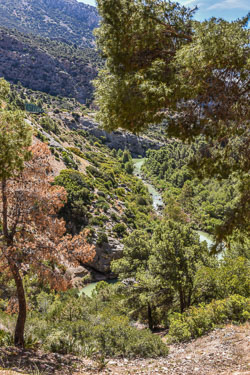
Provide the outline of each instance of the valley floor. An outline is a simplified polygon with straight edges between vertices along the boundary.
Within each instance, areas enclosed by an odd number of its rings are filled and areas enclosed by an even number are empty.
[[[85,359],[81,360],[72,356],[64,356],[56,354],[46,354],[39,351],[26,351],[22,353],[16,349],[12,348],[0,348],[0,375],[16,375],[20,374],[45,375],[49,374],[62,375],[88,375],[101,374],[124,375],[140,374],[155,375],[159,374],[174,375],[250,375],[250,323],[239,326],[229,325],[221,329],[217,329],[209,334],[186,344],[170,345],[170,355],[166,358],[155,359],[119,360],[109,360],[105,368],[101,370],[98,366],[98,362]]]

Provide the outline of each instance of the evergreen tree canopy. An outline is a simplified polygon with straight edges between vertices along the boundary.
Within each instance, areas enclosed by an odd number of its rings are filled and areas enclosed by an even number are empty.
[[[24,165],[24,163],[30,156],[30,152],[28,151],[28,147],[31,143],[31,132],[30,127],[24,120],[23,113],[17,110],[13,111],[10,111],[0,108],[0,181],[4,181],[9,178],[20,172]],[[10,92],[9,84],[5,80],[1,79],[0,82],[0,100],[6,101]]]
[[[165,1],[143,0],[128,1],[124,0],[112,0],[106,1],[98,0],[99,11],[102,18],[101,26],[97,31],[98,45],[106,59],[106,68],[99,73],[99,78],[96,82],[96,94],[97,102],[100,108],[99,117],[100,122],[109,130],[120,127],[137,132],[144,128],[148,124],[162,121],[164,115],[160,110],[166,106],[166,99],[172,93],[169,84],[173,78],[173,70],[171,64],[177,50],[191,40],[192,31],[191,18],[193,12],[177,4]]]
[[[199,177],[210,176],[226,178],[234,172],[241,183],[240,189],[241,193],[237,207],[229,216],[224,227],[220,231],[220,241],[226,234],[231,234],[235,226],[245,231],[249,219],[249,133],[249,108],[248,104],[249,70],[249,31],[246,26],[248,17],[232,22],[213,18],[203,22],[192,21],[192,16],[195,11],[166,0],[97,0],[102,19],[100,27],[97,32],[98,45],[106,59],[106,64],[95,83],[96,89],[96,102],[99,107],[98,120],[109,131],[120,127],[138,133],[152,124],[160,124],[164,119],[166,126],[166,135],[179,138],[185,141],[193,141],[195,137],[202,135],[206,142],[196,154],[192,163],[192,168]]]

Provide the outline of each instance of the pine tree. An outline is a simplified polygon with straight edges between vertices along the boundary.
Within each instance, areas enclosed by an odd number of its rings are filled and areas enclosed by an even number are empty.
[[[206,142],[195,156],[191,166],[200,178],[211,176],[226,178],[235,172],[240,182],[240,195],[236,209],[227,214],[224,224],[217,229],[218,244],[236,228],[246,232],[249,228],[250,216],[249,199],[249,57],[249,31],[247,27],[248,17],[232,22],[213,18],[208,21],[201,22],[191,21],[194,11],[169,1],[161,0],[97,0],[98,6],[102,18],[100,27],[97,32],[98,45],[106,59],[106,64],[95,83],[96,89],[96,101],[99,107],[98,119],[107,130],[114,130],[120,127],[138,133],[152,124],[159,124],[164,120],[166,124],[166,136],[176,137],[189,142],[201,134]]]
[[[30,128],[24,120],[23,115],[20,111],[12,111],[0,110],[0,178],[1,184],[0,207],[0,271],[8,273],[15,282],[19,307],[14,339],[15,345],[24,347],[24,332],[27,310],[23,278],[23,274],[30,270],[43,280],[48,280],[53,288],[64,289],[70,286],[70,281],[61,270],[60,265],[69,263],[87,262],[93,258],[95,254],[93,246],[87,244],[86,235],[81,233],[73,238],[69,235],[65,235],[65,224],[63,220],[57,218],[57,213],[67,200],[67,195],[64,188],[52,185],[53,178],[50,163],[50,152],[47,145],[40,143],[31,144],[32,137]],[[8,94],[8,85],[1,80],[0,85],[0,91],[4,100]]]

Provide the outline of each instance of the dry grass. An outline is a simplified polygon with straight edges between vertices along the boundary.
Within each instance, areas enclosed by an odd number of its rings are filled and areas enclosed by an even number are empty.
[[[0,375],[65,375],[102,375],[106,374],[113,375],[134,375],[138,374],[151,375],[239,375],[250,375],[250,323],[239,326],[229,325],[221,329],[217,329],[207,335],[187,343],[170,346],[170,352],[169,356],[165,358],[128,360],[124,359],[110,359],[105,367],[101,371],[98,362],[88,359],[82,359],[71,356],[62,356],[51,353],[44,353],[38,350],[37,352],[27,351],[22,353],[13,348],[4,349],[0,347],[0,356],[1,360]],[[34,368],[34,365],[40,368],[41,372],[28,369]]]

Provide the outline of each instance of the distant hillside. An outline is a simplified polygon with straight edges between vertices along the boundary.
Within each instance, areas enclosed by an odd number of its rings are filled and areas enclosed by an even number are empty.
[[[75,0],[0,0],[0,25],[10,28],[15,28],[21,32],[30,33],[57,39],[64,41],[69,41],[83,47],[90,47],[94,45],[93,29],[97,27],[99,19],[96,8],[82,3],[79,3]]]
[[[50,94],[76,98],[79,102],[84,103],[92,98],[93,88],[91,82],[96,76],[98,68],[102,63],[98,54],[93,48],[78,48],[76,45],[69,42],[65,43],[47,38],[26,34],[0,27],[0,77],[2,76],[9,81],[13,83],[21,82],[22,85],[28,88],[45,92]],[[0,18],[2,16],[0,11]]]

